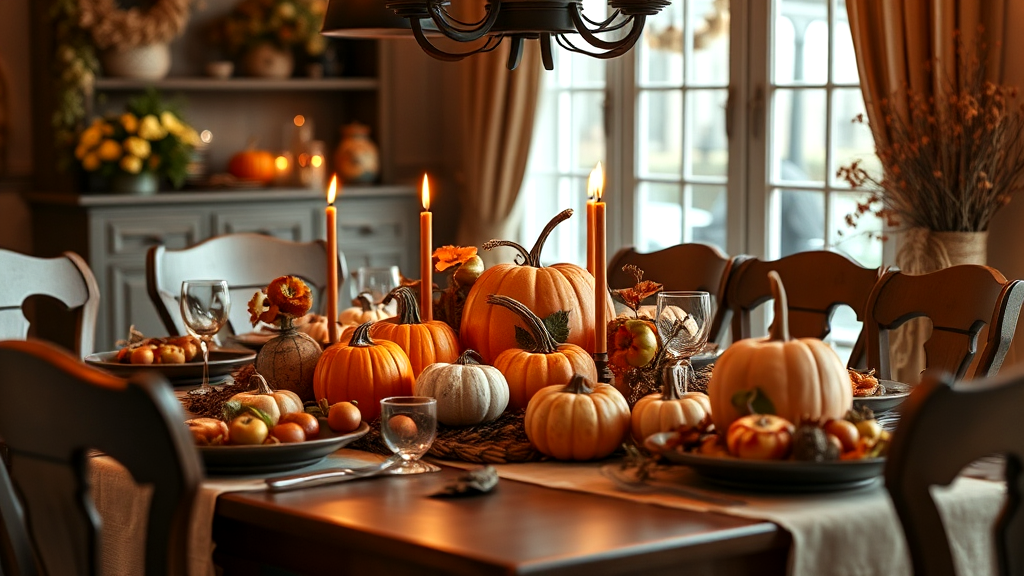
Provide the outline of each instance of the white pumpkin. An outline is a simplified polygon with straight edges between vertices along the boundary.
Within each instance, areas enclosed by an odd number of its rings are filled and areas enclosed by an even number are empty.
[[[503,413],[509,403],[509,388],[504,376],[495,367],[480,364],[481,358],[475,351],[467,350],[452,364],[434,363],[427,366],[418,377],[413,388],[415,395],[435,397],[437,401],[437,421],[452,426],[467,426],[495,420]]]
[[[382,320],[391,317],[383,306],[373,303],[369,293],[364,292],[359,294],[356,298],[352,300],[353,307],[347,308],[339,313],[338,322],[345,326],[357,326],[367,322]]]
[[[631,416],[631,430],[633,438],[640,444],[649,436],[656,433],[675,431],[683,427],[693,430],[702,431],[707,428],[711,421],[711,406],[709,397],[704,393],[686,391],[684,382],[684,392],[680,395],[678,386],[684,367],[678,365],[666,367],[663,373],[664,379],[662,391],[644,396],[634,405]]]

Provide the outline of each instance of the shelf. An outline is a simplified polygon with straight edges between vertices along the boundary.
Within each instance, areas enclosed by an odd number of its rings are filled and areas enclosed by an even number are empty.
[[[158,80],[145,80],[121,78],[97,78],[95,86],[96,90],[119,91],[137,91],[151,87],[161,90],[183,90],[216,92],[249,91],[370,91],[379,89],[379,81],[373,77],[328,78],[323,79],[299,78],[279,80],[255,78],[235,78],[221,79],[201,77],[169,77]]]
[[[326,203],[325,191],[306,188],[296,188],[280,187],[262,189],[212,190],[190,189],[179,191],[165,191],[152,195],[110,194],[86,194],[31,192],[25,194],[26,199],[33,204],[59,205],[91,207],[108,207],[136,205],[167,205],[225,203],[243,203],[286,200],[301,201],[313,200]],[[381,197],[410,196],[418,195],[418,189],[414,186],[386,184],[382,185],[349,185],[344,187],[338,201],[343,207],[347,198],[355,199]]]

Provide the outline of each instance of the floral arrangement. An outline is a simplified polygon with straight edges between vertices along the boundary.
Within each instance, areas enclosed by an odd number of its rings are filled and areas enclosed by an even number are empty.
[[[442,272],[453,268],[448,287],[441,291],[440,298],[434,307],[434,318],[449,324],[458,335],[460,327],[463,307],[470,288],[484,271],[484,265],[482,259],[478,256],[476,247],[463,247],[448,245],[436,248],[432,255],[436,271]]]
[[[318,56],[325,51],[326,43],[320,31],[327,4],[326,0],[241,0],[227,16],[215,22],[209,30],[209,38],[212,43],[222,48],[230,55],[237,56],[258,44],[268,43],[282,50],[295,50],[310,56]]]
[[[81,29],[89,31],[96,46],[101,49],[115,48],[122,49],[152,44],[169,42],[183,31],[189,19],[190,5],[193,0],[154,0],[146,10],[135,7],[124,9],[118,9],[116,0],[76,0],[78,5],[78,23]]]
[[[99,66],[95,47],[88,31],[83,29],[79,23],[81,11],[77,0],[59,0],[51,7],[50,16],[54,32],[54,58],[53,68],[55,95],[55,106],[51,121],[55,131],[55,146],[61,152],[58,164],[63,171],[72,165],[72,152],[80,126],[86,115],[86,94],[91,92]]]
[[[264,289],[256,293],[248,303],[248,310],[250,314],[250,321],[254,327],[261,322],[277,326],[283,330],[289,328],[296,319],[306,315],[312,306],[312,293],[307,284],[301,279],[295,276],[283,276],[275,279]]]
[[[135,174],[150,172],[170,180],[175,187],[181,187],[186,177],[186,170],[192,151],[200,142],[197,131],[181,120],[178,114],[161,102],[158,94],[152,90],[130,101],[122,114],[95,119],[89,126],[80,132],[75,148],[74,155],[86,172],[108,177],[118,173]]]
[[[882,175],[869,174],[858,160],[838,170],[838,175],[855,188],[867,190],[870,194],[846,220],[852,228],[866,213],[878,216],[889,226],[920,227],[931,231],[966,232],[987,230],[994,214],[1009,202],[1013,194],[1024,185],[1024,106],[1013,103],[1018,93],[1015,88],[993,83],[985,78],[985,46],[979,30],[977,47],[973,52],[966,52],[958,32],[957,39],[955,80],[948,78],[940,95],[926,97],[910,89],[905,90],[906,99],[894,97],[881,101],[880,106],[886,137],[876,137],[876,153],[882,165]],[[854,122],[866,123],[862,114]]]

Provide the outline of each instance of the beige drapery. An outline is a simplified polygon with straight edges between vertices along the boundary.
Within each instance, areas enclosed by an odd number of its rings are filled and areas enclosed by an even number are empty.
[[[988,47],[986,58],[987,75],[993,81],[1002,82],[1004,74],[1004,43],[1011,0],[847,0],[847,8],[865,104],[876,145],[885,145],[889,138],[882,115],[881,102],[887,98],[895,110],[907,113],[908,91],[923,96],[940,95],[951,80],[956,83],[956,31],[960,32],[965,51],[973,50],[977,34],[982,33]],[[921,345],[928,335],[927,323],[912,321],[897,331],[892,346],[893,376],[900,381],[917,382],[925,361]],[[942,242],[929,240],[927,230],[911,229],[899,239],[903,246],[897,260],[908,273],[922,273],[955,263],[946,258],[941,264],[930,262],[923,264],[925,247],[932,244],[942,247]]]
[[[512,225],[511,216],[526,169],[540,87],[541,60],[536,42],[526,41],[523,57],[518,67],[511,71],[506,68],[508,49],[503,46],[494,51],[470,57],[463,61],[463,100],[465,104],[465,132],[462,138],[466,179],[462,188],[462,214],[457,238],[461,246],[477,246],[493,238],[510,238]],[[483,251],[480,256],[487,262],[489,254]]]

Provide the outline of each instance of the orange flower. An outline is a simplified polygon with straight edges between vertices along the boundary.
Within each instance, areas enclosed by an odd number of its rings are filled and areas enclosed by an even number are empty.
[[[636,280],[634,287],[613,291],[620,296],[626,305],[636,313],[638,310],[642,301],[646,298],[653,295],[662,290],[662,285],[649,280],[643,280],[643,276],[644,272],[638,267],[632,264],[628,264],[623,267],[623,270],[633,275]]]
[[[442,272],[447,269],[454,266],[463,264],[472,258],[477,255],[477,247],[461,247],[448,245],[437,248],[431,256],[436,262],[435,267],[438,272]]]
[[[278,307],[274,304],[270,303],[265,292],[261,291],[255,293],[253,297],[248,304],[248,310],[250,314],[250,321],[254,327],[260,321],[271,324],[276,322],[279,311]]]
[[[273,280],[267,288],[267,297],[271,304],[279,309],[282,314],[294,317],[304,316],[312,306],[312,295],[309,288],[302,279],[294,276],[283,276]]]

